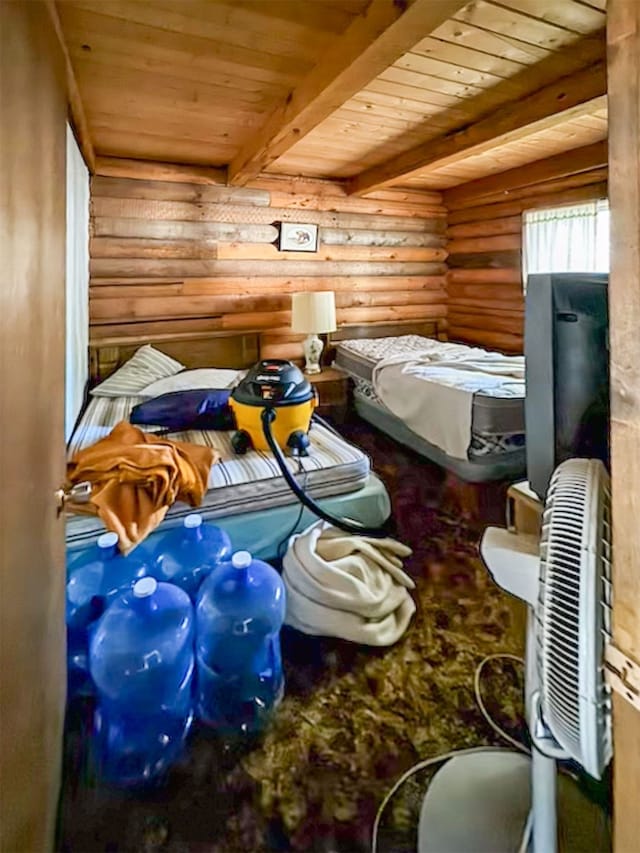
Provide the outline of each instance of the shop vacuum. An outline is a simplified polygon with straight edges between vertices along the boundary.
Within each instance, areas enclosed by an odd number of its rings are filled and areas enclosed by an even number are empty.
[[[237,429],[232,438],[233,449],[238,454],[242,454],[252,447],[258,450],[271,450],[286,482],[301,503],[320,518],[348,533],[383,538],[386,534],[381,528],[368,528],[354,520],[337,518],[322,509],[298,484],[287,465],[283,450],[294,456],[306,456],[309,443],[308,435],[313,414],[318,402],[317,392],[298,367],[289,361],[278,359],[267,359],[259,362],[251,369],[231,393],[229,403],[235,417]]]

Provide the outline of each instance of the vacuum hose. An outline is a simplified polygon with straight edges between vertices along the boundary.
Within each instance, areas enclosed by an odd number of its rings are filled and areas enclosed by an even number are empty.
[[[283,453],[273,436],[270,425],[277,415],[272,408],[264,408],[261,414],[264,436],[276,460],[284,478],[290,488],[302,504],[320,518],[350,534],[361,535],[378,538],[385,538],[388,534],[380,528],[369,528],[354,520],[349,520],[335,517],[325,511],[310,497],[303,491],[292,474],[288,467]]]

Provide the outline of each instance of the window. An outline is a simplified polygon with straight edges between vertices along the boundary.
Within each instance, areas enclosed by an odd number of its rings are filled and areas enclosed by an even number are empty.
[[[578,205],[524,212],[523,254],[523,281],[526,282],[528,275],[534,273],[567,272],[609,272],[609,207],[607,199]]]
[[[84,400],[85,389],[88,378],[88,338],[89,328],[88,305],[89,283],[89,174],[70,127],[67,125],[67,204],[66,219],[67,223],[66,270],[66,366],[65,389],[65,439],[69,439]]]

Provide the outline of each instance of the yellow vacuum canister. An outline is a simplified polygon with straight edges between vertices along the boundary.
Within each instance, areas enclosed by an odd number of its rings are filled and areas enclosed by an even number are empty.
[[[317,393],[314,387],[308,382],[299,368],[289,361],[279,359],[261,360],[248,373],[232,392],[229,402],[236,421],[237,431],[232,438],[232,445],[236,453],[243,454],[251,447],[260,450],[269,450],[263,427],[262,414],[265,409],[272,409],[271,432],[278,446],[294,455],[306,455],[309,443],[308,434],[312,415],[317,403]]]

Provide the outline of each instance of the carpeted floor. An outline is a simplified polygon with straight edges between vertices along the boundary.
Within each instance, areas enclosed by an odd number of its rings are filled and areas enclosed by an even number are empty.
[[[283,850],[359,853],[370,849],[372,824],[380,801],[395,779],[418,760],[457,748],[497,742],[474,704],[473,673],[483,656],[496,652],[522,653],[522,610],[493,584],[476,553],[483,520],[466,521],[441,471],[358,421],[343,425],[344,433],[368,451],[390,492],[394,508],[395,535],[415,550],[405,567],[416,581],[417,612],[411,627],[400,642],[388,650],[374,650],[340,641],[313,639],[286,629],[282,640],[288,692],[268,732],[259,743],[226,744],[202,729],[193,733],[186,758],[162,788],[138,795],[110,790],[96,783],[90,773],[86,745],[91,708],[79,706],[69,710],[58,846],[61,851],[152,851],[226,853]],[[415,851],[416,821],[427,775],[425,771],[406,784],[389,805],[382,824],[379,850]],[[496,720],[521,739],[522,672],[516,664],[488,666],[483,684],[485,701]],[[482,505],[498,524],[503,514],[503,490]]]

